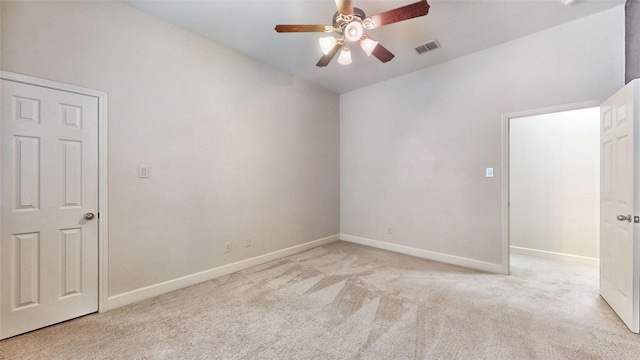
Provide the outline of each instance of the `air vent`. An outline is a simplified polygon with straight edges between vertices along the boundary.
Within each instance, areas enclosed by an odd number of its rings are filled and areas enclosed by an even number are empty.
[[[416,51],[420,54],[437,49],[441,47],[438,41],[434,39],[434,40],[428,42],[415,48]]]

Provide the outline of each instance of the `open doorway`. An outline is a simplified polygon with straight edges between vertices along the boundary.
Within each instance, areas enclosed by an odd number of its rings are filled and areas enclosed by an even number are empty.
[[[512,256],[526,256],[572,264],[599,267],[599,253],[600,135],[600,111],[597,105],[590,103],[505,115],[505,176],[504,187],[506,202],[505,230],[506,244],[505,248],[506,272],[511,272]]]

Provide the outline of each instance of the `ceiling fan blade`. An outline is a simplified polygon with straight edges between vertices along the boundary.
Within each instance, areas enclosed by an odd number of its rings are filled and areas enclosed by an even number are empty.
[[[275,29],[278,33],[293,32],[325,32],[326,26],[324,25],[276,25]]]
[[[401,7],[378,14],[371,16],[372,23],[377,28],[386,25],[414,18],[427,15],[430,7],[426,0],[423,0],[418,2]]]
[[[355,14],[354,13],[354,12],[352,4],[352,0],[335,0],[336,5],[340,14],[349,15]]]
[[[324,67],[328,65],[335,56],[338,51],[343,46],[340,44],[336,44],[333,49],[331,49],[329,53],[325,55],[317,62],[316,66],[320,67]]]
[[[380,44],[378,44],[374,49],[372,53],[372,54],[382,62],[385,63],[393,59],[395,55],[388,50]]]

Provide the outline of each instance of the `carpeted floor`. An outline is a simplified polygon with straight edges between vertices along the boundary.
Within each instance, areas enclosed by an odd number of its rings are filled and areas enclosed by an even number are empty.
[[[338,242],[105,313],[90,315],[0,342],[0,358],[9,359],[636,359],[640,358],[640,337],[630,332],[599,296],[597,268],[562,263],[521,256],[512,256],[512,276],[488,274],[343,242]]]

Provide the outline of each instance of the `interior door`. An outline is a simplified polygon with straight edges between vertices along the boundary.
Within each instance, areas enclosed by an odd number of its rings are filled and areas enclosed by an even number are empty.
[[[601,228],[600,251],[600,294],[630,329],[636,333],[640,330],[638,284],[638,225],[634,218],[638,214],[638,162],[640,158],[638,151],[638,109],[637,102],[639,80],[634,80],[601,105],[601,213],[600,218]]]
[[[5,338],[97,311],[98,305],[98,100],[94,97],[1,79],[1,96],[0,158],[2,162],[0,177],[1,207],[0,224],[0,338]]]

